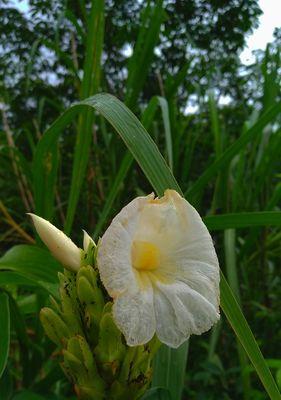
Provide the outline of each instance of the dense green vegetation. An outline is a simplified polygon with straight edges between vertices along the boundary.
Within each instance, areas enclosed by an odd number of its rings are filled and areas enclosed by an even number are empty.
[[[193,0],[183,1],[61,1],[30,0],[28,12],[21,12],[8,0],[1,5],[0,45],[0,168],[1,212],[0,305],[0,399],[31,400],[76,398],[53,355],[58,351],[44,334],[38,316],[39,310],[57,290],[57,273],[62,267],[33,239],[35,235],[25,213],[32,210],[64,230],[78,243],[82,242],[82,226],[96,239],[102,234],[113,216],[135,196],[155,190],[160,195],[167,186],[181,191],[205,219],[214,239],[222,271],[228,283],[222,278],[222,317],[220,323],[207,334],[192,337],[189,343],[176,351],[162,347],[156,362],[152,388],[146,399],[179,399],[182,390],[182,399],[279,399],[278,389],[281,385],[281,358],[277,351],[281,339],[280,322],[281,191],[280,172],[281,127],[280,68],[281,31],[276,29],[274,42],[257,55],[257,62],[247,67],[240,64],[239,54],[245,43],[245,37],[256,25],[260,11],[256,0],[206,1]],[[119,98],[123,104],[107,95],[95,95],[101,92],[108,92]],[[128,108],[137,116],[141,124],[131,115]],[[81,101],[74,108],[69,105]],[[159,150],[152,145],[151,137]]]

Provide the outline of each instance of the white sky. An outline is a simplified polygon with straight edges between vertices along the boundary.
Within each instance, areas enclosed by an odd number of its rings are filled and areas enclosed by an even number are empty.
[[[276,27],[281,27],[281,0],[259,0],[259,5],[263,12],[259,20],[259,27],[248,38],[246,42],[247,46],[243,51],[240,56],[241,61],[245,64],[250,64],[254,62],[255,58],[252,54],[253,50],[261,49],[265,49],[268,42],[271,42],[273,39],[273,32]]]

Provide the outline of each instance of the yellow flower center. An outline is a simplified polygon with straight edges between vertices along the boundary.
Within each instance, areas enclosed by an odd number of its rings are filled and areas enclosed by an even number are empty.
[[[158,248],[153,244],[149,242],[143,241],[133,241],[132,246],[131,252],[132,260],[133,267],[139,270],[146,270],[144,271],[154,270],[159,267],[159,263],[160,253]]]

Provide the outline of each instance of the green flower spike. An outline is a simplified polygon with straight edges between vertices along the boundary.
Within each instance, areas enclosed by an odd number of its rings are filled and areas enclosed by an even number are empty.
[[[89,265],[80,268],[76,277],[76,281],[77,295],[81,305],[81,310],[83,317],[83,323],[87,330],[87,334],[90,341],[92,345],[96,345],[97,343],[99,331],[99,325],[105,302],[103,292],[99,286],[100,285],[97,271],[93,270],[95,269]]]
[[[72,383],[77,397],[81,400],[139,400],[151,382],[152,372],[152,361],[160,343],[155,337],[147,344],[135,347],[128,346],[123,335],[115,324],[112,311],[112,302],[102,284],[96,264],[97,247],[88,234],[84,231],[84,250],[80,249],[59,230],[43,219],[33,215],[32,217],[38,232],[45,244],[50,247],[52,252],[63,264],[65,268],[64,272],[59,274],[59,293],[60,301],[50,298],[51,307],[46,307],[41,310],[40,317],[44,329],[47,335],[59,348],[60,365],[68,378]]]

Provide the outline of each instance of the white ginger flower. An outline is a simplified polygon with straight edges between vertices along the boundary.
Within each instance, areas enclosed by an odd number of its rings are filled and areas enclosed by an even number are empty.
[[[124,335],[128,345],[134,346],[146,343],[156,334],[160,341],[171,347],[177,348],[193,334],[199,335],[210,329],[219,318],[219,265],[210,234],[196,210],[174,190],[166,190],[162,199],[154,198],[154,194],[134,199],[116,216],[98,244],[97,263],[102,281],[110,296],[114,299],[113,314],[115,322]]]

